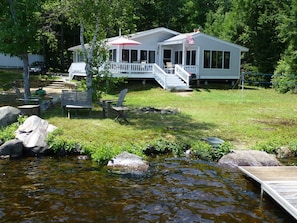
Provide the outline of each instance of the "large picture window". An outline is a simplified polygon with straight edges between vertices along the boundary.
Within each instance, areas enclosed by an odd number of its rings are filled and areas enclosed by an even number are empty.
[[[223,69],[230,69],[230,52],[226,51],[213,51],[205,50],[204,53],[204,68],[208,68]]]

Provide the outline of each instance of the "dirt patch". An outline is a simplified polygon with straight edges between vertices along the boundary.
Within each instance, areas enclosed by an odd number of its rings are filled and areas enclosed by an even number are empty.
[[[191,92],[175,92],[175,94],[183,97],[187,97],[191,95],[193,93]]]

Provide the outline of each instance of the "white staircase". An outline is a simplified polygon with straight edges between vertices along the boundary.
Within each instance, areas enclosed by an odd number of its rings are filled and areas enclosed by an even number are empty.
[[[171,90],[175,89],[176,90],[188,90],[189,88],[184,81],[181,80],[178,76],[174,74],[171,74],[167,76],[167,88]]]

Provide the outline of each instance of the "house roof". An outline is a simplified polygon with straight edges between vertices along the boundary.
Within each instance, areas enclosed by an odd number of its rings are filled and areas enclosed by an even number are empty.
[[[155,33],[169,33],[175,35],[179,35],[180,33],[169,29],[164,27],[158,27],[153,29],[142,31],[132,34],[127,35],[123,35],[124,37],[128,37],[130,39],[137,39],[145,36],[154,34]],[[81,45],[76,45],[78,46],[74,46],[67,49],[70,51],[76,51],[81,50]],[[110,42],[115,40],[120,37],[118,36],[113,37],[107,38],[107,41]],[[85,46],[88,50],[89,47],[89,44],[85,44]]]
[[[215,37],[208,35],[199,31],[195,32],[180,34],[164,41],[158,44],[161,45],[167,45],[182,44],[186,41],[189,36],[193,38],[193,39],[198,36],[203,36],[206,38],[219,42],[235,47],[240,49],[240,51],[244,52],[248,52],[249,50],[248,48],[232,43]]]
[[[81,51],[82,49],[81,45],[76,45],[78,46],[74,46],[67,49],[70,51]],[[88,43],[86,43],[85,46],[86,49],[89,49],[90,47]]]
[[[175,35],[175,36],[164,41],[159,43],[159,45],[168,45],[183,44],[187,39],[187,38],[191,37],[194,39],[195,37],[202,36],[209,39],[226,44],[233,47],[240,49],[241,52],[247,52],[250,50],[247,48],[230,42],[211,36],[206,34],[199,31],[196,32],[186,33],[181,34],[181,33],[174,31],[164,27],[160,27],[156,28],[144,31],[141,31],[133,34],[125,35],[123,36],[127,36],[130,39],[136,40],[136,39],[156,33],[169,33]],[[81,50],[81,45],[79,45],[68,48],[69,51],[76,51]],[[116,37],[107,38],[108,43],[109,42],[113,41],[116,39],[120,37],[118,36],[114,36]],[[85,44],[85,48],[89,48],[89,44]]]
[[[169,29],[164,27],[159,27],[157,28],[156,28],[148,30],[138,32],[133,34],[124,35],[122,35],[134,40],[135,39],[140,38],[145,36],[154,34],[155,33],[169,33],[175,35],[179,35],[180,33]],[[114,36],[116,37],[107,38],[108,42],[110,42],[116,39],[117,38],[119,38],[119,36]]]

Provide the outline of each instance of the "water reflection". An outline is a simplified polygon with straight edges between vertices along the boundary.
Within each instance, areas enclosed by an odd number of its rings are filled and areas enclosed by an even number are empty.
[[[0,222],[7,222],[247,222],[294,222],[291,218],[268,198],[263,203],[260,199],[260,188],[246,179],[235,169],[228,169],[217,166],[217,164],[183,158],[160,158],[152,160],[149,174],[143,177],[132,177],[113,175],[109,173],[92,161],[78,160],[73,158],[65,159],[43,158],[29,158],[21,160],[0,161],[0,171],[1,189]]]

